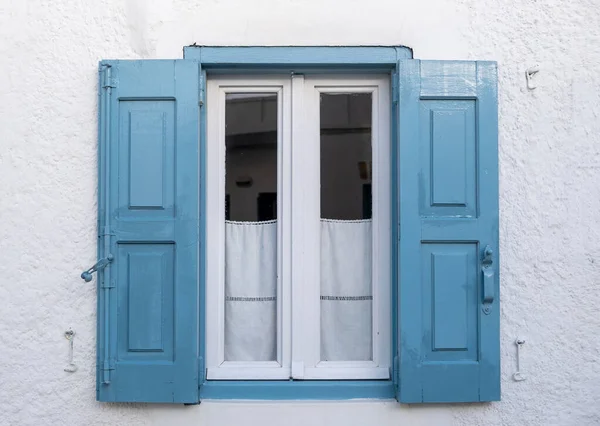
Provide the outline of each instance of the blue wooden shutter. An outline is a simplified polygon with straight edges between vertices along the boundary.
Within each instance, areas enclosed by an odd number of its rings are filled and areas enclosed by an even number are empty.
[[[403,60],[399,62],[399,111],[398,204],[400,225],[399,262],[399,400],[405,403],[494,401],[500,397],[498,242],[497,76],[495,63]]]
[[[99,275],[97,366],[97,398],[101,401],[135,402],[197,403],[199,398],[198,382],[199,368],[203,368],[199,352],[199,151],[199,67],[197,62],[178,60],[103,61],[100,67],[99,142],[99,255],[113,258]]]

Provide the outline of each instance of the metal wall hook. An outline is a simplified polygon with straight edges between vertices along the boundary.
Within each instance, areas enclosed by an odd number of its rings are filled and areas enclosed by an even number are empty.
[[[73,372],[77,371],[78,367],[73,362],[73,342],[75,334],[75,333],[72,329],[68,329],[70,330],[65,331],[64,336],[69,342],[69,363],[64,369],[65,372],[73,373]]]
[[[92,274],[102,269],[108,265],[114,258],[112,254],[109,254],[107,257],[100,260],[90,268],[89,269],[82,272],[81,277],[84,281],[89,282],[92,280]]]
[[[540,70],[540,69],[539,65],[534,65],[526,70],[526,76],[527,88],[530,90],[536,89],[537,85],[534,81],[534,77]]]
[[[516,381],[522,381],[526,380],[526,375],[521,372],[520,369],[520,350],[521,346],[525,344],[525,340],[517,338],[515,342],[515,343],[517,347],[517,370],[513,375],[513,379]]]

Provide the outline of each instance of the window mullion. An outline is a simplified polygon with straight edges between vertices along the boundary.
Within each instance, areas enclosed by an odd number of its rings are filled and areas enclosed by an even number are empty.
[[[292,158],[291,146],[292,130],[291,126],[292,120],[292,98],[290,86],[286,84],[281,98],[282,105],[279,111],[278,126],[281,130],[282,136],[282,142],[278,148],[278,192],[282,201],[278,205],[278,253],[278,270],[280,287],[281,301],[278,305],[278,316],[280,320],[278,330],[278,345],[280,349],[280,360],[283,368],[291,372],[292,326],[291,322],[292,300],[292,279],[291,275],[292,269],[291,254],[292,240],[291,236],[292,188],[291,164]]]

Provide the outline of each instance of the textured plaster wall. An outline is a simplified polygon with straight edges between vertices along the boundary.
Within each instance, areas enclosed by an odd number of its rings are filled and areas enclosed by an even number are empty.
[[[257,0],[106,0],[101,2],[78,0],[1,0],[0,13],[0,425],[192,424],[197,425],[481,425],[600,425],[600,290],[600,6],[597,0],[498,1],[494,0],[361,0]],[[502,402],[472,405],[409,407],[392,402],[204,403],[187,407],[102,404],[95,402],[94,366],[96,289],[80,280],[79,273],[95,261],[96,175],[96,68],[100,58],[179,58],[183,46],[191,43],[225,45],[303,44],[308,45],[402,44],[414,47],[415,57],[442,59],[491,59],[499,61],[502,333]],[[75,360],[80,369],[72,375],[64,372],[68,345],[61,333],[70,326],[76,331]],[[529,380],[513,383],[516,335],[526,337],[522,363]],[[524,70],[537,62],[541,67],[536,91],[525,90]]]

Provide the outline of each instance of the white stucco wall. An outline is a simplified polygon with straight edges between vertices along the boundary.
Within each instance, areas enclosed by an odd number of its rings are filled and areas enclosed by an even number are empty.
[[[342,0],[200,0],[123,0],[87,1],[1,0],[0,9],[0,425],[139,425],[350,425],[600,425],[600,290],[600,5],[597,0],[498,1],[494,0]],[[415,57],[425,59],[490,59],[499,61],[502,354],[502,403],[406,407],[394,402],[234,402],[204,402],[198,406],[154,406],[95,403],[94,376],[96,289],[79,278],[79,273],[96,261],[96,95],[97,61],[103,58],[180,58],[183,45],[194,43],[221,45],[318,45],[403,44],[414,48]],[[75,360],[80,369],[74,374],[66,373],[67,343],[62,334],[70,326],[76,331]],[[518,383],[510,378],[515,369],[515,339],[518,335],[527,339],[521,364],[529,379]],[[525,86],[524,69],[539,62],[538,89],[529,92]]]

